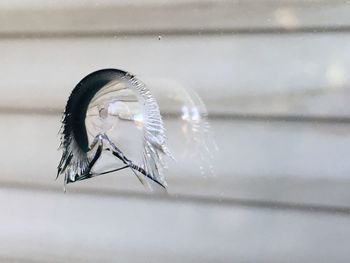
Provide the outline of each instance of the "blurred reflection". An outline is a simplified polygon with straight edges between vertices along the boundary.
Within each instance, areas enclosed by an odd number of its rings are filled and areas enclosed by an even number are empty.
[[[284,8],[280,8],[275,11],[274,14],[275,19],[277,23],[281,26],[286,29],[292,29],[296,28],[299,24],[299,22],[298,18],[295,13],[293,9],[285,7]]]
[[[331,87],[341,87],[345,85],[348,80],[347,74],[345,69],[344,66],[339,63],[331,63],[328,67],[326,71],[326,77]]]
[[[207,109],[202,99],[195,91],[188,87],[185,87],[179,84],[168,81],[156,84],[157,88],[154,89],[154,93],[159,102],[161,112],[164,117],[165,129],[171,129],[169,136],[169,147],[176,160],[176,164],[168,164],[177,166],[169,171],[179,171],[179,165],[188,165],[189,159],[191,164],[199,171],[201,175],[205,176],[214,174],[213,169],[214,169],[212,161],[215,153],[219,149],[216,145],[211,132]]]

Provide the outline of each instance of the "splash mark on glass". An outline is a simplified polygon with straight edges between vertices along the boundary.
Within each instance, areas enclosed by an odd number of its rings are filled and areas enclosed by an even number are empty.
[[[208,112],[205,104],[199,95],[192,89],[176,82],[167,80],[159,81],[158,79],[158,83],[153,85],[159,88],[152,90],[157,99],[159,98],[160,107],[164,116],[169,116],[169,119],[175,120],[176,125],[172,125],[166,121],[164,126],[171,125],[172,136],[169,135],[169,143],[176,157],[177,165],[181,164],[182,166],[189,165],[196,171],[192,174],[199,174],[205,177],[215,175],[213,161],[215,155],[219,150],[212,135],[211,126],[208,117]]]
[[[197,156],[198,163],[200,174],[205,177],[209,175],[213,177],[214,173],[213,161],[214,155],[218,150],[217,146],[211,132],[211,127],[208,118],[208,112],[206,107],[199,95],[191,89],[187,88],[178,99],[182,105],[180,114],[183,121],[182,128],[183,132],[187,134],[186,145],[185,150],[187,150],[186,156]]]
[[[62,120],[60,147],[63,151],[61,160],[58,166],[57,177],[64,175],[64,185],[105,174],[127,169],[131,170],[143,185],[150,189],[166,188],[166,183],[163,172],[165,165],[164,157],[171,157],[166,141],[165,131],[158,104],[145,84],[129,73],[115,69],[104,69],[92,73],[81,80],[73,90],[68,100]],[[115,160],[115,166],[111,169],[98,172],[94,171],[97,162],[105,152],[111,153]]]

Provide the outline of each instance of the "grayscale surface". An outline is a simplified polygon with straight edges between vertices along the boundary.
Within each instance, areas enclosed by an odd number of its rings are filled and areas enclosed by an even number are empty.
[[[2,150],[0,154],[0,262],[265,262],[269,263],[314,262],[349,262],[350,224],[350,48],[350,6],[347,1],[267,0],[258,1],[170,0],[77,1],[8,0],[0,2],[0,75],[0,143]],[[148,193],[130,171],[105,175],[68,186],[67,193],[63,194],[63,182],[54,180],[60,155],[58,150],[60,122],[65,103],[71,91],[81,78],[96,70],[110,67],[130,71],[150,88],[160,106],[170,150],[177,161],[169,161],[166,174],[169,196]],[[209,114],[210,135],[198,132],[192,107]],[[127,126],[123,131],[124,136],[132,132]]]

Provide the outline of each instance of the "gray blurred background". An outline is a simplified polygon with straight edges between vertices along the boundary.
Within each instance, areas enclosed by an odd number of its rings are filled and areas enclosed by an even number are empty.
[[[0,1],[0,146],[0,200],[2,211],[0,218],[0,262],[349,262],[350,226],[350,135],[350,5],[348,1],[266,0],[197,0],[47,1],[41,0],[13,1]],[[106,175],[69,186],[64,195],[62,180],[54,181],[60,154],[58,150],[60,121],[68,95],[80,79],[92,71],[107,67],[119,68],[134,73],[152,89],[160,104],[171,148],[175,151],[176,162],[169,162],[168,178],[169,196],[148,193],[132,175],[124,173]],[[198,96],[206,106],[211,127],[210,151],[214,156],[200,161],[198,152],[203,148],[186,147],[186,143],[193,136],[184,132],[181,117],[181,103],[175,103],[173,98],[189,90]]]

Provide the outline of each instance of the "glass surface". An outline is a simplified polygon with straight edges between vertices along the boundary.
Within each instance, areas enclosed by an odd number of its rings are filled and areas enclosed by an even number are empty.
[[[0,201],[3,212],[0,218],[0,262],[174,262],[349,262],[350,222],[349,190],[350,184],[350,121],[350,30],[350,5],[348,1],[268,0],[235,1],[205,0],[141,0],[13,1],[0,1],[0,76],[0,143],[2,150],[0,157]],[[128,71],[145,84],[158,104],[170,155],[164,155],[164,177],[167,183],[167,193],[149,189],[141,184],[131,168],[68,184],[64,193],[64,177],[55,180],[62,152],[59,148],[62,115],[71,92],[83,77],[95,70],[113,68]],[[142,166],[145,137],[145,104],[129,86],[121,81],[114,83],[93,97],[88,109],[85,122],[90,144],[99,132],[104,132],[129,159]],[[123,163],[106,150],[92,171],[102,172],[120,167]]]

